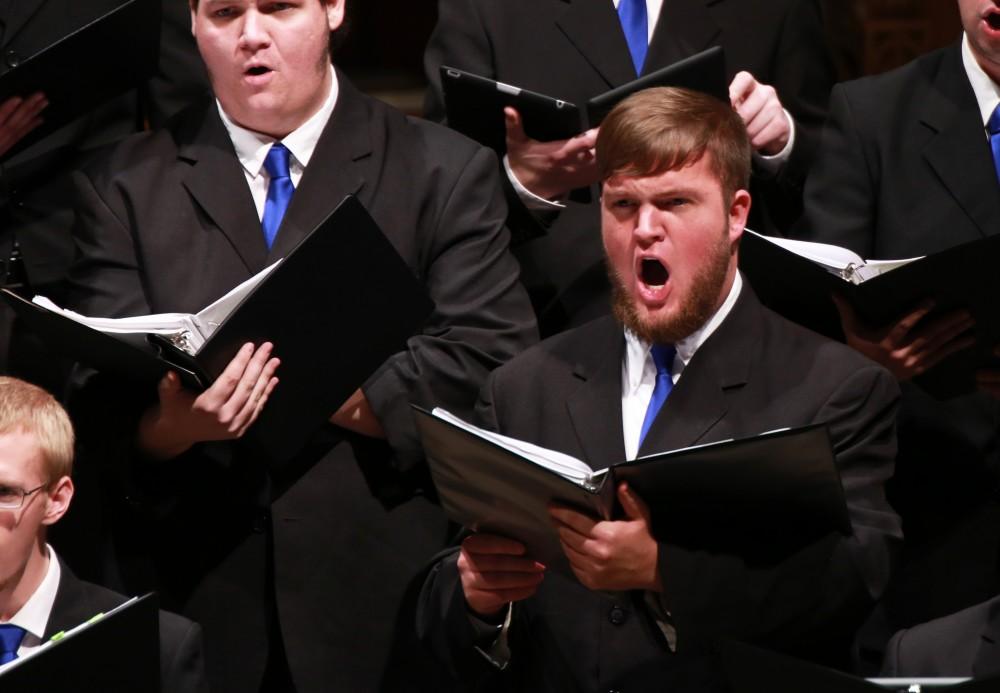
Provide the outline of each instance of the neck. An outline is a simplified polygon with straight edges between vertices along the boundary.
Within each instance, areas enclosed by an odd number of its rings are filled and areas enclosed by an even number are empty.
[[[43,537],[38,537],[27,560],[20,570],[9,577],[6,583],[0,585],[0,621],[8,621],[18,612],[36,591],[47,573],[49,561],[49,557]]]

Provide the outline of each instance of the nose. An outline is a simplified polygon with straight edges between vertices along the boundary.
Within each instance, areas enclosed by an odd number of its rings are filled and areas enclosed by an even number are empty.
[[[242,23],[240,29],[239,46],[241,50],[255,51],[267,46],[270,42],[266,27],[266,20],[256,8],[251,7],[242,15]]]
[[[663,239],[665,236],[665,230],[662,217],[655,205],[649,204],[642,204],[637,211],[634,233],[638,241],[643,244],[651,244]]]

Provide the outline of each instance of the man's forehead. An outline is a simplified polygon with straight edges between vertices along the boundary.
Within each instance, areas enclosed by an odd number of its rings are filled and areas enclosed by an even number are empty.
[[[688,163],[680,167],[667,169],[658,173],[634,175],[628,174],[614,174],[604,181],[603,186],[604,190],[613,192],[620,191],[635,191],[652,192],[701,187],[708,185],[720,185],[707,163],[707,159],[703,156],[696,161]]]
[[[13,475],[19,478],[41,470],[43,455],[40,443],[36,434],[23,428],[17,428],[0,434],[0,481],[8,476]]]

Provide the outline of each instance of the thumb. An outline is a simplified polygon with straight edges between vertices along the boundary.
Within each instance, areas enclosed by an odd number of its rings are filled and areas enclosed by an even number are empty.
[[[182,389],[179,377],[174,371],[168,371],[161,379],[158,384],[158,395],[161,401],[174,395]]]
[[[643,520],[648,524],[650,519],[650,515],[648,507],[642,499],[630,488],[626,482],[622,482],[618,488],[618,497],[628,520]]]
[[[504,118],[506,130],[506,135],[508,140],[521,141],[528,138],[524,131],[521,117],[518,111],[511,107],[504,107]]]

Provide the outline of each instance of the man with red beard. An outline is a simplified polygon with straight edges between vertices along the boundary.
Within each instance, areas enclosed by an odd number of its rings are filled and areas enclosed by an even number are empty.
[[[743,124],[730,106],[705,95],[678,89],[655,89],[635,95],[618,106],[603,123],[596,146],[603,185],[601,201],[603,242],[614,291],[614,314],[545,341],[495,371],[480,397],[483,422],[496,431],[580,457],[594,467],[670,449],[748,436],[786,426],[828,425],[854,532],[850,538],[831,533],[772,560],[751,561],[739,555],[659,542],[651,535],[645,501],[623,483],[617,490],[623,515],[606,522],[564,507],[552,507],[551,517],[576,580],[546,571],[517,541],[475,533],[435,565],[423,588],[420,620],[424,635],[459,676],[468,681],[497,677],[512,690],[605,690],[656,685],[670,691],[705,686],[688,667],[720,637],[738,638],[828,663],[843,664],[853,633],[888,580],[888,548],[901,537],[898,518],[885,501],[882,484],[892,474],[898,389],[888,372],[848,348],[793,325],[763,307],[737,271],[738,246],[751,200],[746,190],[751,150]],[[649,404],[663,397],[663,376],[673,385],[661,407]],[[778,543],[778,536],[760,538],[765,546]]]

